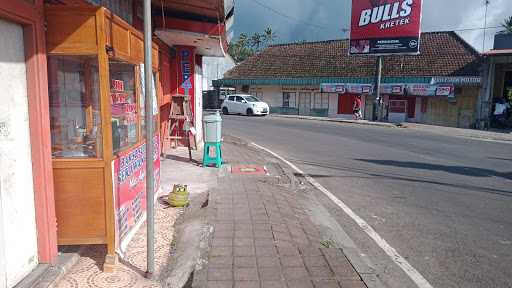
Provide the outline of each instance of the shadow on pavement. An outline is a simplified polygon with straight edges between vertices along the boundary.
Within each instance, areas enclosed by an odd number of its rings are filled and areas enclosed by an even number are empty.
[[[495,160],[510,161],[512,162],[512,158],[508,159],[510,158],[505,158],[491,157],[487,157],[490,159]]]
[[[430,184],[460,189],[486,193],[512,197],[512,191],[478,186],[466,184],[458,184],[435,181],[427,178],[420,178],[416,176],[413,178],[403,175],[394,173],[381,173],[373,172],[366,168],[364,169],[351,166],[344,167],[337,165],[332,165],[324,163],[319,163],[295,159],[289,159],[294,163],[340,171],[360,174],[363,176],[358,176],[348,175],[344,176],[340,175],[312,174],[307,174],[314,178],[352,178],[365,179],[378,178],[386,180],[395,180],[409,182],[413,183]]]
[[[512,181],[512,172],[504,173],[489,169],[480,168],[463,166],[458,166],[424,163],[407,161],[385,160],[359,159],[354,159],[357,161],[387,166],[391,166],[403,168],[422,169],[420,170],[440,171],[455,174],[466,176],[475,177],[499,177],[507,179]]]

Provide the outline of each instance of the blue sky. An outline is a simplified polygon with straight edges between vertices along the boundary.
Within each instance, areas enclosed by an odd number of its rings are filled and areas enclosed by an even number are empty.
[[[278,42],[287,42],[301,40],[314,41],[347,38],[349,34],[346,30],[350,25],[350,18],[351,0],[235,0],[235,34],[237,35],[242,32],[251,33],[263,31],[267,26],[271,26],[278,36]],[[442,31],[484,27],[485,0],[424,0],[422,31]],[[499,26],[506,17],[512,16],[512,0],[490,0],[488,12],[488,27]],[[482,51],[484,35],[483,30],[458,31],[458,33],[477,49]],[[486,50],[492,48],[493,35],[498,29],[488,29],[486,39]]]

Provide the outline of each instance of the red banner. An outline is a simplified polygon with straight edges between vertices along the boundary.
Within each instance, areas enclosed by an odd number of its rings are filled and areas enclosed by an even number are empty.
[[[419,54],[422,0],[352,0],[352,19],[349,54],[371,54],[375,55],[396,54]]]
[[[118,158],[114,161],[114,186],[116,217],[116,239],[118,243],[123,243],[124,240],[142,219],[146,212],[146,143],[141,145],[120,154]],[[155,192],[156,194],[160,186],[160,137],[158,135],[153,138],[154,152],[153,157],[155,180]]]

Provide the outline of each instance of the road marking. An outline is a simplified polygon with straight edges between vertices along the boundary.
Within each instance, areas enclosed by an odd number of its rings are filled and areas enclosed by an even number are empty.
[[[434,288],[417,270],[392,247],[363,219],[359,216],[349,207],[347,205],[319,183],[313,178],[304,172],[292,163],[276,153],[253,142],[252,145],[260,149],[269,153],[284,162],[298,173],[304,176],[307,181],[322,192],[345,212],[350,217],[358,224],[363,231],[373,239],[376,243],[409,277],[419,288]]]

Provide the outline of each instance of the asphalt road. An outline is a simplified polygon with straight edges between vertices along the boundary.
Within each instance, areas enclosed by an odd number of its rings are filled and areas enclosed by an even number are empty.
[[[266,117],[224,116],[224,133],[243,138],[268,148],[279,154],[313,177],[345,203],[368,223],[434,287],[512,287],[512,145],[508,144],[460,138],[409,129],[401,129]],[[410,279],[343,211],[328,200],[322,199],[323,203],[364,254],[374,264],[383,283],[390,287],[417,287]]]

